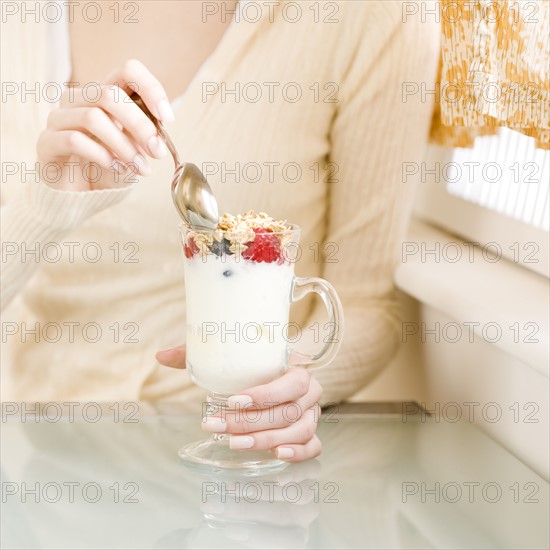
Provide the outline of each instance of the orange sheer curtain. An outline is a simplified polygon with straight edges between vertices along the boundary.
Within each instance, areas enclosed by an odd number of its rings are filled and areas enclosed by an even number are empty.
[[[442,34],[441,57],[436,107],[431,132],[432,142],[448,146],[470,146],[477,135],[496,133],[499,126],[505,126],[535,138],[538,147],[549,149],[549,120],[550,2],[546,0],[440,0]]]

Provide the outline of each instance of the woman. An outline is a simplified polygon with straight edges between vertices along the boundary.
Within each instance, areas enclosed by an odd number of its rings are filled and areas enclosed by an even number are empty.
[[[236,447],[271,448],[288,461],[300,461],[317,455],[322,448],[315,431],[322,384],[325,403],[342,400],[359,390],[386,365],[397,347],[399,333],[392,279],[411,204],[411,185],[402,183],[402,162],[422,161],[432,110],[430,101],[412,103],[402,96],[403,84],[414,82],[432,89],[438,56],[438,28],[419,18],[403,21],[400,2],[240,2],[139,2],[136,15],[103,9],[101,17],[78,13],[78,3],[70,4],[67,44],[52,55],[71,55],[64,72],[58,62],[56,82],[74,82],[50,115],[38,141],[39,181],[32,181],[7,200],[2,219],[2,238],[9,245],[3,266],[3,307],[19,294],[5,315],[9,360],[4,362],[3,398],[23,401],[200,400],[204,394],[180,372],[159,366],[184,367],[185,306],[177,219],[168,189],[174,167],[148,118],[126,96],[136,88],[152,112],[165,123],[181,155],[204,169],[222,211],[241,213],[253,207],[302,226],[302,257],[296,268],[299,274],[325,277],[336,287],[345,308],[346,335],[335,363],[311,376],[305,369],[293,368],[278,380],[243,393],[262,405],[262,418],[252,426],[228,418],[226,428]],[[324,335],[324,307],[304,300],[292,314],[302,328],[301,346],[318,346]],[[283,417],[281,403],[297,402],[302,416],[294,423]],[[57,45],[62,44],[63,20],[54,24]],[[91,160],[103,168],[99,175],[88,173]],[[51,262],[51,249],[62,254]],[[20,173],[10,178],[21,186]]]

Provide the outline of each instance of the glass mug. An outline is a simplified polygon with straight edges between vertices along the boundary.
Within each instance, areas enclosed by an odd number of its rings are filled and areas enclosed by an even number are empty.
[[[282,245],[276,250],[264,250],[268,261],[254,261],[231,252],[229,245],[239,235],[224,233],[231,241],[214,242],[212,232],[194,231],[182,224],[180,228],[185,255],[184,266],[187,311],[186,368],[192,381],[209,392],[207,398],[206,416],[214,414],[228,407],[227,398],[251,387],[270,382],[283,375],[290,366],[305,365],[325,366],[333,360],[339,348],[343,330],[343,311],[337,293],[327,281],[319,278],[299,278],[294,275],[294,266],[299,246],[300,227],[294,226],[284,232],[272,233]],[[251,473],[282,470],[288,463],[276,458],[272,451],[238,450],[229,449],[229,434],[213,434],[209,439],[185,445],[179,452],[179,456],[188,463],[210,469],[244,469]],[[328,311],[330,332],[319,352],[312,355],[295,351],[290,347],[288,334],[290,306],[312,292],[320,295]],[[202,255],[201,246],[208,253]],[[244,408],[238,414],[247,414]]]

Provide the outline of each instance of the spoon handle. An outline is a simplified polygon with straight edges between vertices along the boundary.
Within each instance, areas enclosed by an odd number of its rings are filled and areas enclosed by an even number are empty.
[[[134,92],[129,96],[144,113],[154,124],[160,136],[166,144],[173,158],[176,168],[181,165],[181,162],[174,144],[160,121],[153,115],[137,92]]]

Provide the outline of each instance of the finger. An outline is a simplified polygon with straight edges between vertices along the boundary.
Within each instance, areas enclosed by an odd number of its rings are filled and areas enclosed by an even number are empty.
[[[73,109],[56,109],[50,113],[48,120],[48,127],[53,130],[77,130],[86,132],[99,140],[114,156],[126,163],[134,163],[144,176],[151,172],[150,166],[126,134],[116,127],[112,120],[102,109],[95,107],[86,108],[81,107]]]
[[[174,368],[182,369],[186,369],[186,357],[185,346],[179,346],[177,347],[168,349],[157,352],[155,356],[158,362],[166,366]]]
[[[265,450],[288,444],[304,444],[312,438],[316,430],[317,425],[316,420],[317,415],[315,409],[308,409],[298,421],[287,427],[279,429],[273,429],[262,431],[249,433],[245,435],[230,435],[229,442],[230,449]]]
[[[312,378],[312,383],[307,394],[295,402],[286,403],[265,409],[259,409],[251,407],[233,410],[219,411],[214,414],[203,417],[201,426],[203,430],[214,433],[230,433],[234,434],[255,432],[272,429],[284,428],[298,421],[307,409],[312,408],[316,411],[316,417],[318,421],[320,414],[320,407],[318,403],[322,393],[322,389],[319,383]]]
[[[300,462],[317,457],[322,451],[322,443],[316,434],[307,443],[300,445],[290,445],[286,444],[280,446],[275,449],[276,458],[290,462]]]
[[[150,156],[160,159],[168,155],[168,150],[159,136],[153,123],[137,105],[129,97],[124,91],[116,86],[102,86],[97,98],[92,101],[85,95],[84,89],[77,88],[73,90],[70,105],[73,109],[94,107],[102,109],[122,126],[129,136],[146,150]]]
[[[294,350],[291,350],[289,357],[289,364],[294,366],[301,365],[306,365],[311,363],[312,355],[308,354],[301,353]]]
[[[48,129],[40,135],[37,146],[40,151],[41,157],[49,159],[64,158],[71,155],[75,155],[96,163],[105,168],[111,169],[115,160],[113,156],[105,147],[82,132],[76,130],[58,131],[53,131]]]
[[[116,69],[108,75],[105,81],[108,84],[113,84],[118,86],[130,95],[137,91],[151,112],[163,122],[172,122],[175,117],[166,93],[162,85],[145,66],[144,64],[137,60],[132,59],[125,62],[122,67]]]
[[[228,402],[229,406],[235,408],[253,407],[258,408],[266,408],[279,404],[297,400],[308,392],[311,377],[310,373],[306,369],[293,367],[288,369],[284,375],[273,381],[267,384],[261,385],[245,390],[238,395],[229,397]]]

